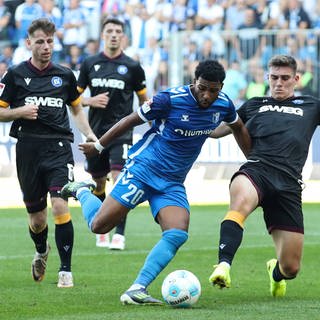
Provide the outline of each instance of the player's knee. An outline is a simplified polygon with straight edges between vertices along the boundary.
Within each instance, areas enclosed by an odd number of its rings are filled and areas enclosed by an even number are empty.
[[[186,231],[178,229],[170,229],[163,232],[162,237],[168,241],[178,249],[180,247],[186,242],[188,238],[188,234]]]

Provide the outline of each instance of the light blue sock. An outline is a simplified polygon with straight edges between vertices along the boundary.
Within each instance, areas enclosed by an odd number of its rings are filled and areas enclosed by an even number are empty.
[[[145,287],[147,287],[158,275],[168,264],[173,258],[180,247],[185,243],[188,238],[188,233],[185,231],[177,229],[171,229],[163,232],[162,237],[159,242],[155,245],[147,257],[143,266],[133,284],[139,284]]]
[[[83,189],[82,191],[77,194],[77,198],[80,202],[82,210],[83,215],[87,223],[90,230],[91,230],[92,221],[94,220],[95,216],[100,208],[102,203],[102,201],[97,197],[93,194],[91,192],[89,189]]]

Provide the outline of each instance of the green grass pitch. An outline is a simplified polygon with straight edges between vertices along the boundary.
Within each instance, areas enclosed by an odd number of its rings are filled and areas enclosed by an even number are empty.
[[[140,206],[129,214],[126,233],[127,247],[124,252],[112,252],[107,249],[95,247],[95,236],[88,231],[79,208],[72,208],[75,233],[75,241],[73,259],[73,271],[75,287],[70,289],[58,289],[56,285],[57,279],[58,257],[54,241],[54,230],[50,214],[49,239],[52,249],[49,257],[46,277],[42,283],[33,283],[30,272],[30,264],[33,257],[34,248],[28,234],[27,215],[25,209],[0,209],[1,228],[0,239],[0,319],[30,319],[85,320],[106,319],[110,320],[123,319],[129,320],[188,319],[259,320],[282,319],[320,319],[320,282],[319,278],[320,248],[320,204],[304,204],[305,226],[305,245],[301,272],[295,280],[288,282],[286,297],[278,299],[269,296],[269,284],[266,269],[266,261],[274,256],[274,250],[271,238],[266,232],[260,209],[256,211],[247,221],[242,245],[234,261],[231,274],[233,286],[229,289],[219,290],[208,283],[208,278],[212,271],[212,265],[216,263],[220,220],[225,216],[227,205],[207,206],[192,206],[189,239],[169,265],[149,288],[149,292],[155,297],[161,299],[161,283],[167,274],[176,269],[186,269],[196,273],[202,285],[202,294],[197,304],[192,309],[175,309],[168,306],[122,306],[119,301],[119,297],[133,281],[147,254],[160,237],[159,227],[154,223],[148,207]]]

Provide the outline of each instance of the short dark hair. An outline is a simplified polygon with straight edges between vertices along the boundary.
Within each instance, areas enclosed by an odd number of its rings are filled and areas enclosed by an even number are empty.
[[[200,77],[208,81],[218,82],[223,83],[225,76],[226,76],[224,67],[216,60],[205,60],[200,62],[197,66],[195,70],[195,78],[197,79]]]
[[[101,30],[103,30],[106,24],[110,23],[114,24],[119,25],[121,26],[123,31],[124,31],[125,25],[123,24],[125,23],[120,20],[116,18],[111,17],[107,18],[102,22],[102,24]]]
[[[33,35],[35,31],[40,29],[41,30],[47,35],[52,35],[55,33],[56,29],[55,24],[51,21],[48,19],[44,18],[41,18],[33,20],[28,29],[28,35],[31,36]]]
[[[286,55],[276,55],[269,60],[268,66],[269,68],[274,67],[287,67],[291,68],[294,72],[295,74],[297,71],[297,64],[296,60],[292,56]]]

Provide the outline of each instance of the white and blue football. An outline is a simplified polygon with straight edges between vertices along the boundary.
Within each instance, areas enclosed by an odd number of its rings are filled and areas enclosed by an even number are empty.
[[[175,270],[166,276],[163,282],[161,290],[164,301],[171,306],[176,307],[189,307],[195,304],[198,300],[201,294],[201,286],[200,282],[196,276],[192,272],[185,270]]]

